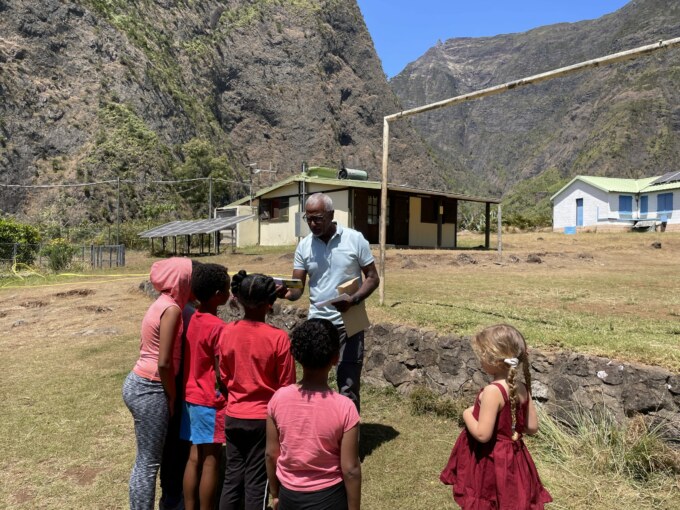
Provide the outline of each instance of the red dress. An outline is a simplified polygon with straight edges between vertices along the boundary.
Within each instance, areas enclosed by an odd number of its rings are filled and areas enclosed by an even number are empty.
[[[512,427],[511,406],[505,388],[500,384],[494,383],[501,391],[505,404],[497,416],[493,435],[487,443],[479,443],[465,428],[460,434],[454,446],[447,464],[440,476],[440,480],[445,484],[453,486],[453,498],[463,510],[539,510],[544,508],[544,504],[552,501],[550,494],[542,485],[534,463],[521,437],[525,427],[528,401],[518,407],[516,419],[516,429],[520,434],[518,441],[512,441]],[[473,411],[474,418],[479,419],[480,401],[478,394]]]

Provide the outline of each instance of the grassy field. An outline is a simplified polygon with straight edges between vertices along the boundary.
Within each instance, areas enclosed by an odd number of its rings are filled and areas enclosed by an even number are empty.
[[[120,397],[122,382],[137,358],[139,323],[150,301],[136,290],[154,259],[130,252],[126,269],[105,274],[0,279],[0,410],[3,420],[0,429],[0,508],[27,509],[126,508],[127,482],[134,455],[133,422]],[[525,332],[532,346],[547,349],[571,349],[659,365],[678,372],[680,360],[680,234],[590,234],[571,236],[542,233],[505,235],[505,250],[499,265],[496,252],[475,251],[389,250],[387,261],[386,307],[377,307],[377,296],[369,300],[371,320],[407,323],[458,334],[467,334],[493,322],[509,321]],[[437,481],[460,428],[454,419],[431,415],[413,416],[408,400],[392,392],[367,388],[362,407],[363,502],[367,510],[454,508],[449,489]],[[641,480],[596,459],[615,456],[604,444],[598,453],[571,439],[556,443],[547,426],[545,435],[528,442],[542,478],[553,495],[555,509],[680,509],[680,490],[677,473],[654,473]],[[209,258],[231,268],[288,275],[291,270],[290,250],[252,250]],[[480,237],[464,236],[466,246],[480,245]],[[532,252],[543,260],[541,264],[525,262]],[[597,436],[593,431],[584,431],[582,440]],[[662,243],[661,250],[650,247],[655,240]]]

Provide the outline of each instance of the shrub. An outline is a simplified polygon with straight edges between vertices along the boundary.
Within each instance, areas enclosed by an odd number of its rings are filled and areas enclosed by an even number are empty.
[[[69,267],[72,259],[77,250],[76,246],[71,245],[68,241],[62,238],[55,238],[42,248],[42,255],[48,257],[48,265],[51,270],[55,272],[58,272]]]
[[[40,235],[38,229],[32,226],[20,223],[8,218],[6,219],[0,218],[0,259],[12,259],[14,251],[14,244],[18,244],[16,258],[16,262],[30,265],[33,263],[38,250],[40,239]]]

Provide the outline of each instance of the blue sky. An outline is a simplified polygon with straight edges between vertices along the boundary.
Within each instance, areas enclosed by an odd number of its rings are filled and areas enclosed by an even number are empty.
[[[396,75],[410,62],[414,61],[438,41],[456,37],[476,37],[526,31],[536,27],[563,22],[571,22],[597,18],[617,10],[626,4],[629,0],[357,0],[375,45],[376,50],[383,63],[383,68],[388,77]]]

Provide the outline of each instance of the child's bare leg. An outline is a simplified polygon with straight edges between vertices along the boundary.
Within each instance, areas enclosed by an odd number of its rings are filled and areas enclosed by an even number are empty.
[[[219,474],[221,451],[221,445],[216,443],[208,444],[199,445],[203,462],[201,474],[199,490],[200,506],[200,510],[214,510],[215,504],[216,489],[219,478]]]
[[[193,445],[192,443],[190,451],[189,458],[186,465],[183,481],[183,486],[185,510],[196,510],[198,507],[198,502],[197,498],[199,494],[199,485],[201,476],[200,471],[202,460],[200,457],[200,447],[203,445]]]

